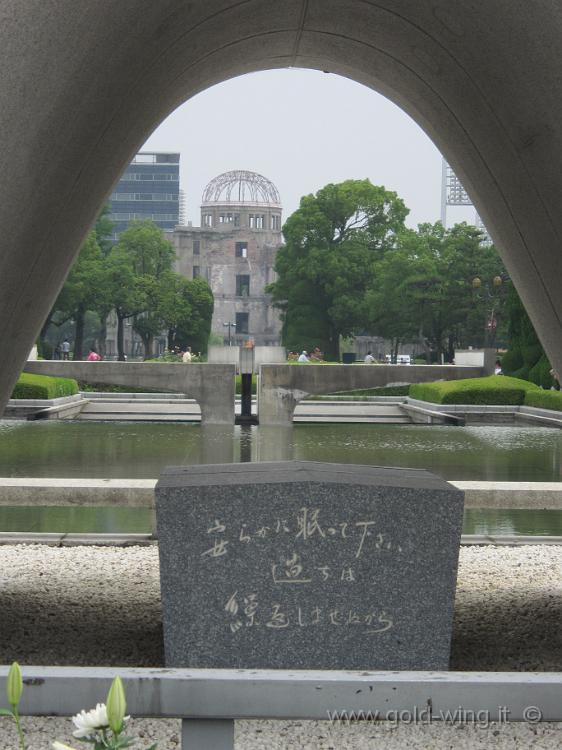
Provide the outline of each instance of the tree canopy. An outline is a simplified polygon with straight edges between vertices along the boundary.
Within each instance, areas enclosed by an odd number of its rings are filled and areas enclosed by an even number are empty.
[[[492,345],[504,324],[507,274],[494,247],[482,243],[482,234],[478,229],[466,224],[459,224],[446,231],[440,222],[434,224],[421,224],[417,230],[406,230],[401,233],[395,250],[387,254],[375,264],[373,282],[367,294],[367,329],[393,341],[395,352],[400,342],[414,341],[429,359],[431,351],[438,359],[443,354],[447,360],[451,360],[457,347]]]
[[[151,357],[154,337],[165,331],[169,336],[168,345],[190,346],[197,351],[206,351],[213,310],[213,295],[206,281],[202,279],[189,280],[172,270],[176,251],[160,230],[151,220],[135,221],[121,235],[116,245],[108,241],[113,227],[107,216],[107,211],[103,211],[94,228],[89,234],[43,329],[42,337],[51,322],[58,324],[68,320],[74,320],[74,359],[81,359],[83,355],[84,326],[87,312],[95,312],[99,317],[98,335],[101,343],[105,340],[106,318],[113,309],[117,317],[117,346],[119,359],[124,359],[124,320],[132,319],[134,329],[143,342],[146,358]]]
[[[375,262],[396,245],[397,236],[404,228],[404,221],[408,212],[402,200],[394,193],[373,185],[367,180],[349,180],[343,183],[327,185],[315,194],[302,197],[299,208],[289,218],[283,228],[285,244],[278,252],[275,269],[279,278],[267,288],[282,313],[284,343],[290,349],[298,350],[314,345],[320,346],[328,358],[339,359],[339,337],[355,334],[365,323],[365,295],[371,283]]]
[[[427,356],[453,358],[455,346],[492,344],[503,324],[507,275],[494,248],[483,243],[482,233],[474,227],[461,223],[447,230],[440,223],[420,225],[417,230],[407,229],[404,222],[409,211],[397,195],[365,180],[350,180],[336,185],[327,185],[315,194],[303,197],[299,207],[283,226],[285,245],[278,251],[276,265],[277,281],[267,287],[282,315],[284,344],[291,350],[300,350],[319,345],[329,359],[339,359],[339,338],[366,333],[391,339],[395,353],[402,342],[416,342]]]

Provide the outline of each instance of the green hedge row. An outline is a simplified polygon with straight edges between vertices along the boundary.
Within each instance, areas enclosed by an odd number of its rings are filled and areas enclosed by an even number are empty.
[[[409,397],[440,404],[508,405],[520,405],[524,403],[527,392],[533,390],[541,391],[535,384],[515,378],[501,375],[497,376],[493,375],[488,377],[415,384],[411,385],[409,391]]]
[[[557,411],[562,411],[562,392],[553,390],[539,390],[541,389],[527,392],[524,403],[527,406],[549,409]]]
[[[341,396],[361,398],[361,397],[382,396],[407,396],[409,393],[409,387],[411,386],[406,385],[402,386],[385,386],[374,388],[363,389],[339,392],[334,392],[334,394],[326,394],[328,395],[313,398],[328,399],[332,395]]]
[[[72,379],[38,375],[27,373],[22,373],[12,393],[12,398],[17,399],[50,399],[77,394],[79,390],[76,380]]]

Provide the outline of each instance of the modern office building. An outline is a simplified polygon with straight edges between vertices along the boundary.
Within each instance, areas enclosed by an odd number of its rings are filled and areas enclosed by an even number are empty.
[[[262,175],[246,171],[232,171],[220,175],[210,182],[203,193],[200,227],[178,226],[172,236],[177,255],[176,270],[188,278],[204,277],[208,281],[214,296],[214,308],[212,331],[228,342],[242,344],[252,339],[256,345],[279,345],[281,336],[281,324],[278,310],[272,307],[270,296],[265,293],[266,286],[275,280],[274,264],[277,251],[282,244],[282,208],[279,194],[274,184]]]
[[[152,219],[163,231],[172,232],[180,222],[180,208],[179,171],[180,153],[140,152],[133,159],[123,174],[110,197],[111,219],[115,224],[113,238],[115,242],[133,219]]]

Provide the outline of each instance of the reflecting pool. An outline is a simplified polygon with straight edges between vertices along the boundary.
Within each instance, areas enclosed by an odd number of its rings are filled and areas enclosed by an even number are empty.
[[[315,461],[425,468],[447,479],[498,481],[561,481],[562,431],[532,426],[475,426],[471,427],[363,424],[296,424],[288,428],[274,427],[208,426],[186,423],[97,422],[47,421],[32,422],[0,420],[0,476],[57,477],[157,478],[164,466],[194,464],[298,459]],[[150,530],[150,513],[141,509],[63,508],[23,509],[0,509],[0,529],[36,531],[115,531],[144,532]],[[465,519],[465,533],[562,534],[562,511],[510,510],[468,510]]]

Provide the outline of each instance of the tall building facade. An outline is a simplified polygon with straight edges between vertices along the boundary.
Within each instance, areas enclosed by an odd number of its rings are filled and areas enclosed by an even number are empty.
[[[120,235],[133,219],[152,219],[163,231],[172,232],[180,222],[180,210],[181,206],[179,182],[180,153],[140,152],[133,159],[123,174],[110,197],[111,219],[115,225],[113,232],[113,240],[117,241]]]
[[[188,278],[205,277],[214,294],[214,308],[212,331],[227,343],[245,344],[250,338],[257,345],[279,345],[281,336],[280,313],[272,306],[270,296],[264,291],[267,285],[275,280],[274,268],[276,253],[282,243],[282,208],[279,194],[274,184],[262,175],[246,171],[232,171],[220,175],[208,184],[203,194],[200,227],[178,226],[174,231],[173,240],[177,255],[176,270]]]

